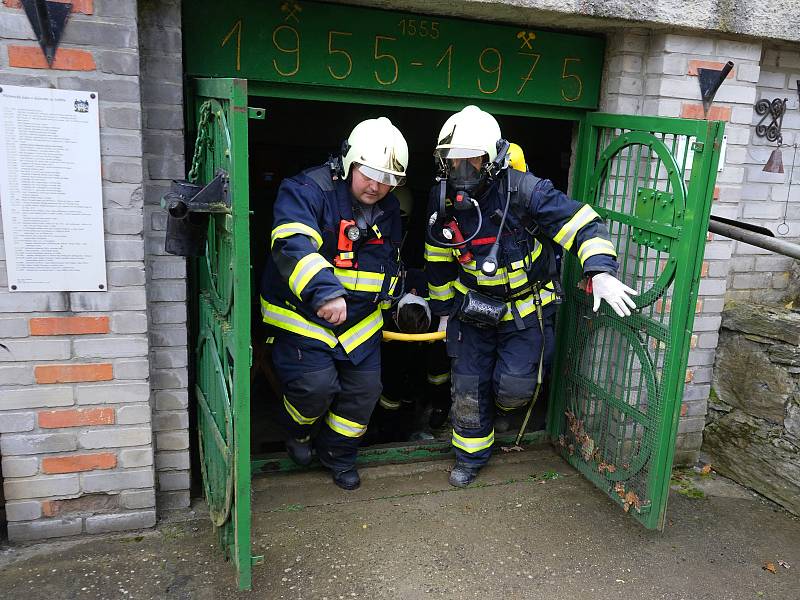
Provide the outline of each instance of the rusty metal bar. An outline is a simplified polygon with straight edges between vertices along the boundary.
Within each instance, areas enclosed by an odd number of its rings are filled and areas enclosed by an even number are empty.
[[[710,232],[752,245],[758,247],[766,249],[779,254],[797,259],[800,259],[800,244],[778,239],[742,228],[728,223],[724,223],[711,217],[708,228]]]

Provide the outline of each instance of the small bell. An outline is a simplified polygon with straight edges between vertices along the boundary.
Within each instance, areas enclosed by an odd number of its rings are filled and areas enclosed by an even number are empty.
[[[767,162],[762,170],[763,172],[774,173],[784,173],[784,169],[783,165],[782,154],[780,148],[775,148],[772,152]]]

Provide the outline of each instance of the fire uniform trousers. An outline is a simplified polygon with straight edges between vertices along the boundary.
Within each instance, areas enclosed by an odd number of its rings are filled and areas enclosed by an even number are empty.
[[[457,460],[472,467],[481,467],[489,460],[494,439],[494,409],[511,410],[525,406],[535,392],[541,357],[545,370],[551,361],[554,346],[553,323],[555,292],[550,276],[549,254],[531,232],[531,222],[538,226],[539,234],[550,238],[579,259],[586,274],[617,271],[616,252],[609,239],[607,227],[591,207],[573,200],[555,188],[549,180],[540,180],[530,173],[512,172],[493,184],[479,202],[484,224],[468,248],[475,257],[464,265],[458,262],[460,250],[443,247],[430,239],[426,242],[425,253],[432,312],[438,315],[450,315],[447,331],[447,351],[452,360],[452,398],[453,444]],[[507,310],[498,325],[487,327],[467,321],[459,316],[461,301],[469,289],[506,302]],[[505,206],[508,185],[514,190],[525,188],[531,191],[528,198],[511,196],[515,210],[509,210],[506,226],[501,233],[491,217]],[[479,268],[497,236],[501,235],[498,270],[494,276],[485,276]],[[477,227],[476,210],[457,215],[459,224],[466,237]],[[438,188],[433,188],[428,213],[433,213],[438,203]],[[520,177],[528,177],[527,186],[519,185]],[[536,311],[541,311],[541,325]]]
[[[283,406],[279,413],[284,427],[293,438],[302,439],[319,427],[315,442],[320,462],[337,472],[353,467],[360,438],[366,431],[370,416],[381,393],[380,372],[380,333],[383,323],[382,313],[397,282],[401,225],[398,201],[391,193],[373,206],[372,222],[364,227],[361,238],[349,253],[340,251],[338,241],[340,220],[358,220],[348,181],[333,180],[328,166],[322,165],[282,181],[274,208],[274,223],[271,235],[271,249],[261,283],[262,317],[274,336],[273,363],[282,387]],[[347,300],[347,320],[335,327],[315,314],[325,302],[342,296]],[[333,267],[336,256],[353,262],[350,267]]]

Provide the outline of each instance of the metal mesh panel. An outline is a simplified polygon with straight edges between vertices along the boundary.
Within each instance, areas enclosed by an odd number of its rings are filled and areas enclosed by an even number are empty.
[[[672,307],[676,276],[690,277],[695,261],[681,261],[682,224],[687,215],[687,184],[694,140],[690,135],[605,127],[597,130],[590,169],[589,201],[606,219],[612,240],[618,252],[619,279],[638,292],[636,313],[622,320],[606,306],[593,314],[591,296],[579,289],[580,272],[574,264],[566,270],[565,286],[570,315],[559,328],[559,342],[565,349],[559,364],[563,383],[560,393],[563,420],[557,442],[570,462],[624,507],[643,520],[653,505],[653,456],[664,435],[664,424],[670,422],[675,398],[666,398],[672,378],[683,377],[682,351],[673,348]]]

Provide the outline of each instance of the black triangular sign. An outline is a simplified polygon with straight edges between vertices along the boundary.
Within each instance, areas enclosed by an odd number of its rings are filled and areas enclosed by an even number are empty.
[[[56,51],[72,7],[72,3],[57,2],[50,0],[22,0],[22,4],[45,56],[49,66],[52,66]]]

